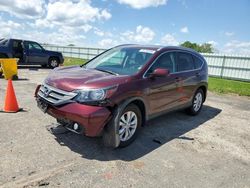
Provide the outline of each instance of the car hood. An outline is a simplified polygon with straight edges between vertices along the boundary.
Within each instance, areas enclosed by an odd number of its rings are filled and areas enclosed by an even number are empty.
[[[102,88],[112,86],[123,83],[129,81],[130,77],[125,75],[113,75],[109,73],[103,72],[93,69],[88,69],[78,66],[68,66],[70,67],[57,68],[50,72],[50,73],[47,78],[46,77],[45,83],[56,88],[67,91],[72,91],[77,89],[88,88]]]

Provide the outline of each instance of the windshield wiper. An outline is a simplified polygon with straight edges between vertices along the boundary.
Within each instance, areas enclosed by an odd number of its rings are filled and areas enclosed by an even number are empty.
[[[99,71],[108,73],[114,75],[118,75],[118,74],[109,70],[100,69],[98,68],[94,68]]]
[[[86,68],[86,64],[83,64],[79,66],[82,68]]]

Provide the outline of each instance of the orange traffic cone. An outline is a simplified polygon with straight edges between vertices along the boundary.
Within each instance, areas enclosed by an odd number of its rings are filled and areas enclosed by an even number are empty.
[[[18,112],[20,110],[18,105],[15,93],[12,82],[12,80],[8,80],[8,84],[6,93],[5,100],[4,112]]]

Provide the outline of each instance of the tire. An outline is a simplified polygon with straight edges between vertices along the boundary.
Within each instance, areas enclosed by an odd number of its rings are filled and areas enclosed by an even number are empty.
[[[188,108],[186,110],[187,114],[194,116],[200,113],[201,110],[203,105],[204,99],[204,93],[202,89],[198,89],[195,93],[195,95],[193,97],[192,101],[192,105]]]
[[[0,58],[7,58],[9,57],[5,54],[0,53]]]
[[[52,56],[49,60],[48,64],[50,68],[54,69],[55,68],[59,66],[59,60],[57,58],[53,57]]]
[[[132,104],[127,105],[123,110],[118,107],[112,119],[111,119],[103,136],[104,145],[106,146],[117,147],[125,147],[132,143],[136,138],[138,134],[142,124],[142,115],[140,110],[137,105]],[[119,145],[117,145],[117,138],[119,141]],[[133,118],[129,121],[128,118],[130,117]],[[127,122],[131,122],[129,123],[127,125]]]
[[[47,64],[44,64],[40,66],[43,68],[47,68]]]
[[[12,80],[18,80],[18,76],[17,75],[13,75],[12,78]]]

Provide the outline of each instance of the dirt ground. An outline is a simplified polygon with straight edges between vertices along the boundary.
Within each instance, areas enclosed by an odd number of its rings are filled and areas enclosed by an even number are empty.
[[[20,81],[14,81],[14,85],[19,104],[25,111],[17,113],[0,113],[0,187],[35,187],[39,186],[58,187],[158,187],[245,187],[250,187],[250,98],[209,93],[202,112],[197,117],[191,117],[182,112],[174,112],[150,121],[147,126],[143,128],[137,140],[131,145],[125,148],[113,150],[104,148],[100,138],[89,138],[68,132],[59,135],[48,130],[55,125],[56,121],[52,118],[44,114],[37,108],[33,95],[37,84],[41,83],[50,70],[33,68],[19,70]],[[0,108],[3,108],[5,91],[7,82],[0,78]]]

